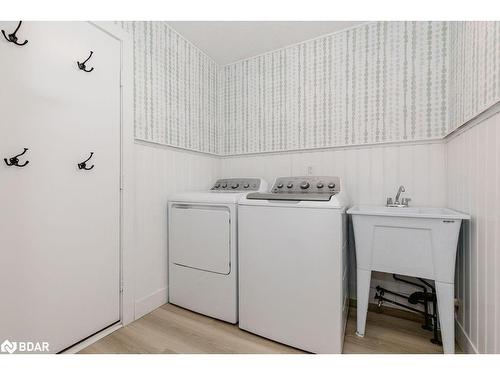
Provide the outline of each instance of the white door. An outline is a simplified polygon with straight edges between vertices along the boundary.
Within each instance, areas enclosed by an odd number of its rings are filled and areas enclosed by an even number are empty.
[[[226,275],[230,273],[230,213],[228,207],[220,206],[187,205],[183,204],[172,204],[170,211],[169,252],[170,260],[173,264]]]
[[[0,37],[0,155],[2,159],[19,153],[25,147],[29,149],[19,162],[30,161],[25,168],[8,167],[1,159],[0,174],[0,336],[0,341],[48,341],[51,352],[58,352],[119,320],[120,127],[120,43],[90,24],[83,22],[24,22],[17,34],[20,41],[28,39],[26,46],[17,46]],[[79,70],[76,62],[85,60],[92,49],[93,55],[86,65],[95,69],[89,73]],[[95,154],[86,166],[96,165],[90,170],[79,170],[76,164],[89,157],[91,151]],[[15,29],[17,22],[0,22],[0,28],[8,33]]]

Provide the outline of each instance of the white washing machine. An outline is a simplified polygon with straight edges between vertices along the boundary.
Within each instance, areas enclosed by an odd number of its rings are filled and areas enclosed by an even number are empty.
[[[341,353],[348,310],[348,291],[346,214],[347,198],[340,188],[339,177],[318,177],[306,176],[277,178],[270,193],[251,193],[239,201],[238,213],[239,233],[239,327],[246,330],[282,343],[314,353]]]
[[[168,254],[169,276],[169,302],[202,314],[233,323],[238,321],[237,256],[237,202],[249,192],[262,192],[267,190],[267,182],[258,178],[233,178],[218,180],[209,191],[180,193],[169,197],[168,208]]]

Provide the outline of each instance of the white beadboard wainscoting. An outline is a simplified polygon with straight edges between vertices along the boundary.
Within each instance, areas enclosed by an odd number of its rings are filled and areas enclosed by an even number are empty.
[[[442,142],[434,143],[361,146],[317,151],[261,154],[222,158],[221,175],[238,177],[253,175],[265,178],[270,185],[277,176],[322,175],[340,176],[342,188],[348,193],[352,204],[385,204],[387,196],[394,196],[399,185],[404,185],[407,189],[405,196],[412,198],[412,205],[440,206],[446,203],[445,149]]]
[[[377,145],[307,152],[298,152],[249,155],[221,158],[220,175],[227,177],[260,176],[264,178],[271,184],[277,176],[308,175],[332,175],[341,177],[341,188],[348,193],[352,205],[357,204],[385,205],[387,196],[394,196],[399,185],[405,185],[406,191],[405,196],[412,198],[411,204],[417,206],[446,206],[445,144],[441,141],[434,143],[386,145]],[[371,301],[374,302],[375,287],[379,285],[398,292],[408,294],[417,289],[395,281],[390,274],[374,273],[371,284]],[[350,294],[355,298],[355,272],[354,261],[351,261]],[[351,245],[350,255],[353,260],[354,249]],[[399,297],[396,301],[404,303]],[[386,298],[393,298],[387,294]]]
[[[218,167],[219,159],[210,155],[139,142],[135,145],[136,171],[136,209],[135,228],[136,248],[135,271],[136,275],[135,296],[135,315],[136,319],[165,303],[167,299],[167,217],[166,213],[168,196],[176,191],[207,190],[218,174]]]
[[[460,134],[450,137],[446,146],[447,152],[447,206],[471,214],[471,221],[463,227],[457,260],[456,295],[459,301],[459,308],[457,314],[457,337],[463,349],[469,352],[500,353],[500,184],[500,114],[498,113],[475,125],[470,127]]]

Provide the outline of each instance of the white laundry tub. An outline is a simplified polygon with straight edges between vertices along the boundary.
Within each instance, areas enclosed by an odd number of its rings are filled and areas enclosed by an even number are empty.
[[[352,216],[356,246],[358,314],[357,318],[357,333],[364,336],[371,275],[371,271],[377,271],[430,279],[435,281],[444,353],[454,353],[454,277],[457,243],[462,220],[470,219],[469,215],[445,208],[404,207],[400,208],[377,206],[355,206],[347,211]]]

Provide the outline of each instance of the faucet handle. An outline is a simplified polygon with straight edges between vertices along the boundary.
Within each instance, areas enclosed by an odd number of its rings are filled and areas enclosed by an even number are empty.
[[[408,206],[410,201],[411,201],[411,198],[405,198],[407,197],[403,198],[402,199],[402,205],[407,206]]]

